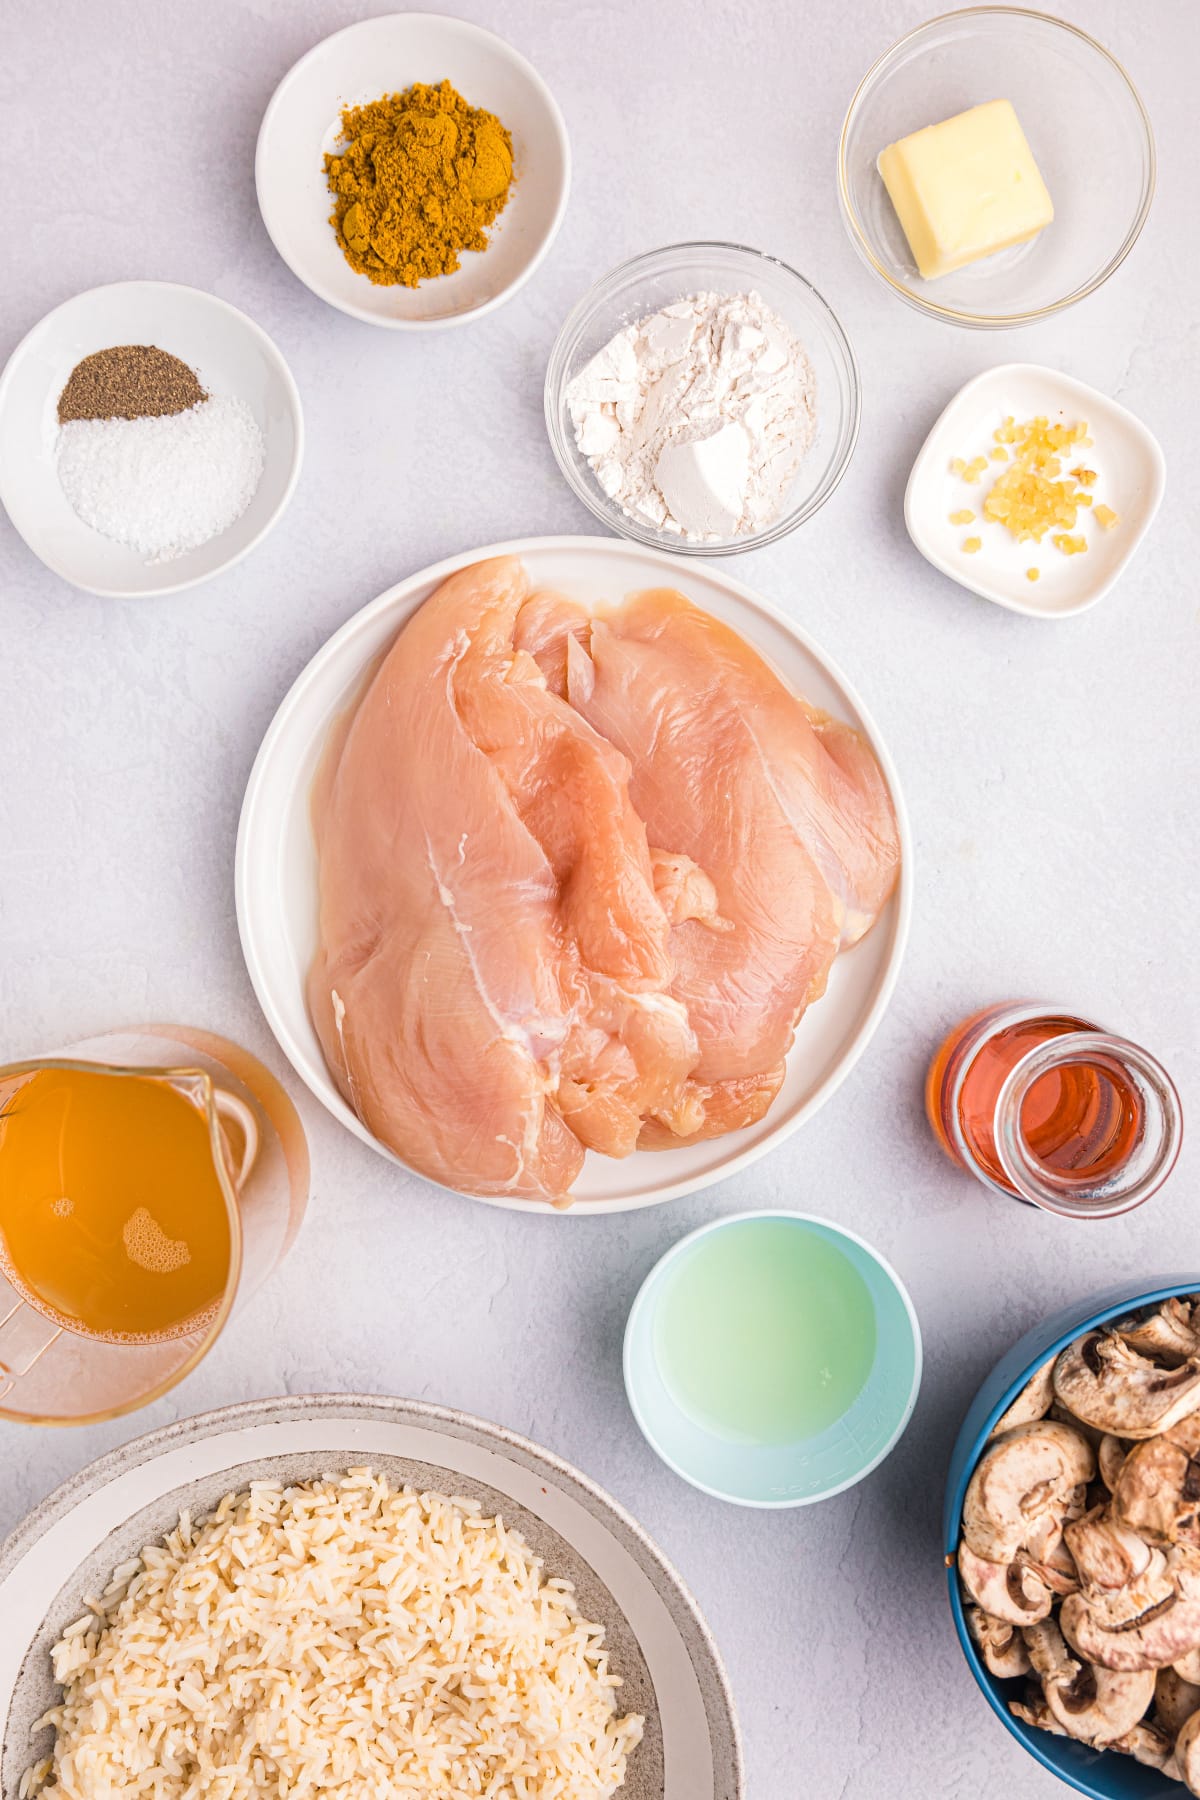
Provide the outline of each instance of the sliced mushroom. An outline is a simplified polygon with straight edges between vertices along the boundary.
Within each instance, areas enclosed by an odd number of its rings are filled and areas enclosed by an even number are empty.
[[[1129,1346],[1140,1354],[1168,1367],[1176,1367],[1200,1354],[1200,1310],[1193,1295],[1187,1298],[1172,1297],[1140,1321],[1118,1323],[1116,1330]]]
[[[1098,1507],[1066,1527],[1066,1541],[1075,1562],[1080,1588],[1096,1620],[1107,1630],[1123,1629],[1144,1619],[1175,1595],[1176,1584],[1162,1552],[1150,1548],[1135,1534],[1113,1520],[1107,1507]]]
[[[1060,1598],[1078,1591],[1080,1583],[1073,1558],[1060,1532],[1058,1541],[1044,1558],[1035,1558],[1031,1552],[1021,1551],[1015,1560],[1017,1564],[1031,1572]]]
[[[1116,1672],[1071,1658],[1059,1627],[1050,1618],[1022,1632],[1032,1667],[1042,1679],[1044,1697],[1049,1710],[1065,1732],[1078,1740],[1101,1746],[1126,1735],[1139,1723],[1153,1699],[1156,1679],[1152,1670]]]
[[[1087,1510],[1088,1487],[1081,1483],[1071,1490],[1064,1503],[1061,1512],[1043,1512],[1031,1526],[1024,1544],[1013,1559],[1031,1569],[1057,1594],[1062,1595],[1076,1591],[1079,1583],[1073,1559],[1064,1539],[1064,1529],[1067,1524],[1082,1517]]]
[[[1195,1712],[1181,1727],[1174,1746],[1174,1758],[1179,1771],[1179,1777],[1192,1794],[1200,1795],[1200,1712]]]
[[[1086,1439],[1096,1454],[1105,1433],[1077,1416],[1056,1397],[1047,1416],[1069,1426]]]
[[[1200,1794],[1200,1294],[1190,1294],[1080,1338],[1032,1376],[998,1422],[968,1483],[958,1560],[970,1627],[988,1671],[1005,1680],[1031,1669],[1036,1679],[1009,1710],[1031,1726],[1125,1754]]]
[[[1120,1473],[1128,1453],[1129,1447],[1123,1440],[1110,1434],[1106,1434],[1101,1437],[1097,1451],[1098,1472],[1101,1480],[1110,1494],[1115,1490]]]
[[[990,1439],[995,1439],[1021,1424],[1040,1420],[1048,1413],[1054,1398],[1053,1375],[1055,1358],[1051,1358],[1030,1378],[1025,1387],[1000,1418],[990,1434]]]
[[[1116,1672],[1085,1662],[1070,1684],[1045,1683],[1047,1707],[1069,1736],[1102,1747],[1124,1738],[1137,1727],[1154,1695],[1154,1671]],[[1171,1748],[1168,1743],[1164,1748],[1164,1761]]]
[[[1090,1480],[1095,1469],[1092,1449],[1076,1430],[1059,1422],[1045,1419],[1021,1425],[989,1444],[974,1471],[964,1501],[963,1522],[964,1538],[976,1555],[997,1562],[1011,1562],[1045,1518],[1062,1521],[1077,1486]]]
[[[959,1573],[968,1595],[986,1614],[1007,1624],[1021,1626],[1037,1622],[1049,1615],[1054,1598],[1050,1589],[1032,1569],[1020,1564],[1000,1564],[976,1556],[964,1540],[960,1545],[958,1555]]]
[[[1063,1350],[1054,1367],[1055,1396],[1077,1417],[1100,1431],[1137,1440],[1149,1438],[1172,1427],[1200,1406],[1200,1355],[1172,1369],[1165,1369],[1141,1355],[1114,1332],[1090,1332]]]
[[[1140,1763],[1165,1773],[1172,1759],[1173,1749],[1170,1735],[1160,1730],[1154,1722],[1142,1721],[1121,1737],[1107,1743],[1104,1747],[1132,1756]]]
[[[1031,1663],[1019,1628],[1009,1623],[986,1614],[977,1606],[969,1606],[965,1610],[969,1632],[978,1646],[985,1665],[991,1674],[1000,1679],[1015,1678],[1030,1673]]]
[[[1009,1701],[1009,1709],[1012,1714],[1026,1724],[1054,1735],[1068,1735],[1052,1714],[1043,1696],[1039,1690],[1032,1686],[1022,1701]]]
[[[1068,1642],[1079,1657],[1116,1671],[1134,1671],[1171,1666],[1200,1645],[1200,1599],[1186,1599],[1170,1594],[1156,1606],[1127,1623],[1108,1629],[1082,1593],[1067,1597],[1062,1604],[1059,1623]]]
[[[1135,1444],[1122,1464],[1113,1491],[1113,1510],[1124,1523],[1150,1541],[1167,1545],[1185,1542],[1200,1545],[1200,1415],[1191,1415],[1164,1434]]]
[[[1200,1709],[1200,1685],[1186,1679],[1173,1667],[1158,1670],[1156,1678],[1153,1723],[1173,1740],[1192,1713]]]
[[[1061,1631],[1052,1618],[1022,1629],[1022,1636],[1032,1668],[1044,1684],[1069,1685],[1080,1672],[1080,1664],[1070,1656]]]

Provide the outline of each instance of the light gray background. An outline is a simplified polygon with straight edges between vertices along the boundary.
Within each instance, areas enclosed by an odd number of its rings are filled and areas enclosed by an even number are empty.
[[[864,429],[847,481],[823,513],[782,544],[729,565],[810,629],[858,683],[898,761],[918,845],[917,909],[908,958],[890,1013],[858,1070],[817,1121],[745,1176],[664,1208],[606,1219],[522,1218],[451,1198],[398,1175],[301,1097],[315,1160],[311,1210],[293,1257],[180,1390],[138,1418],[74,1433],[0,1428],[0,1531],[95,1453],[169,1418],[247,1397],[343,1388],[428,1397],[504,1422],[576,1461],[638,1515],[697,1592],[723,1650],[741,1709],[753,1800],[1048,1796],[1063,1791],[1018,1752],[976,1694],[950,1633],[936,1528],[945,1458],[970,1395],[999,1352],[1047,1311],[1127,1276],[1199,1263],[1193,1140],[1166,1194],[1123,1222],[1076,1225],[994,1200],[942,1161],[920,1113],[920,1079],[938,1036],[963,1013],[998,996],[1046,995],[1142,1040],[1169,1064],[1194,1115],[1200,1111],[1196,934],[1198,419],[1195,84],[1200,12],[1189,0],[1074,0],[1072,15],[1125,60],[1154,117],[1160,188],[1144,238],[1105,290],[1056,320],[1010,335],[977,335],[924,320],[882,290],[854,257],[837,215],[834,150],[845,105],[869,61],[924,14],[916,0],[762,0],[740,7],[667,0],[454,0],[531,56],[564,107],[575,154],[575,185],[561,238],[531,285],[495,316],[462,331],[407,338],[346,319],[309,294],[276,257],[256,212],[252,157],[259,118],[280,75],[320,36],[382,6],[370,0],[142,0],[117,6],[51,2],[7,11],[0,81],[3,169],[0,356],[51,306],[93,284],[145,275],[207,287],[245,309],[276,337],[303,390],[308,460],[290,511],[266,543],[227,577],[174,600],[120,604],[75,593],[42,568],[0,519],[0,1061],[133,1020],[172,1016],[234,1035],[283,1070],[243,973],[233,911],[232,862],[239,801],[261,735],[290,682],[332,630],[392,581],[458,549],[520,534],[594,529],[559,477],[541,423],[541,374],[559,321],[584,288],[627,255],[687,237],[724,236],[780,254],[813,279],[841,316],[863,365]],[[717,1214],[763,1203],[828,1212],[876,1242],[908,1281],[924,1326],[928,1373],[911,1429],[892,1459],[862,1487],[814,1510],[762,1515],[708,1501],[661,1467],[634,1429],[620,1385],[620,1329],[639,1280],[676,1236]],[[1170,472],[1164,510],[1120,588],[1093,614],[1055,626],[1002,613],[933,572],[908,544],[900,503],[910,462],[937,411],[968,376],[1006,359],[1044,360],[1108,391],[1143,417],[1164,445]]]

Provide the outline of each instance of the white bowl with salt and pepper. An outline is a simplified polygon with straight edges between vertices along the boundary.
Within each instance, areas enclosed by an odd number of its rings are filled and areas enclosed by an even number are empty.
[[[0,379],[0,500],[26,544],[50,569],[75,586],[107,598],[165,596],[213,578],[248,554],[277,522],[293,493],[303,457],[303,424],[299,394],[287,364],[272,340],[245,314],[212,294],[177,284],[137,281],[99,287],[76,296],[44,317],[14,351]],[[209,401],[218,401],[227,433],[214,432],[202,405],[170,417],[107,422],[106,429],[134,438],[128,427],[146,428],[193,468],[190,490],[181,497],[180,534],[195,546],[154,553],[106,535],[80,518],[64,487],[65,478],[79,501],[116,516],[112,486],[88,485],[93,442],[59,468],[64,445],[57,402],[80,361],[116,346],[152,345],[192,369]],[[245,454],[247,475],[242,495],[230,500],[228,470],[219,466],[230,444]],[[238,515],[201,543],[194,540],[240,505]],[[124,444],[125,471],[140,466]],[[172,446],[165,438],[176,426],[183,439]],[[156,498],[161,512],[171,497],[165,492]]]
[[[777,259],[740,246],[713,242],[673,245],[623,264],[587,293],[565,321],[551,355],[545,386],[545,418],[555,456],[573,491],[605,526],[636,542],[686,555],[735,555],[777,540],[811,517],[833,493],[845,472],[857,439],[861,405],[859,376],[852,349],[833,311],[806,279]]]

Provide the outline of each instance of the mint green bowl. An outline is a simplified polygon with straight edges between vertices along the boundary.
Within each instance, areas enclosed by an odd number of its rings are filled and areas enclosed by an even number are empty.
[[[922,1369],[921,1337],[915,1309],[899,1277],[875,1250],[849,1230],[815,1216],[769,1209],[732,1215],[712,1222],[680,1240],[656,1264],[641,1287],[629,1315],[624,1340],[623,1367],[626,1390],[635,1419],[654,1451],[680,1476],[709,1495],[739,1504],[767,1508],[796,1507],[828,1498],[856,1484],[882,1462],[902,1435],[915,1405]],[[661,1369],[656,1342],[656,1320],[669,1283],[702,1240],[753,1221],[782,1222],[842,1252],[865,1286],[874,1312],[875,1352],[863,1384],[847,1411],[817,1435],[782,1443],[761,1444],[732,1441],[689,1416],[672,1393]]]

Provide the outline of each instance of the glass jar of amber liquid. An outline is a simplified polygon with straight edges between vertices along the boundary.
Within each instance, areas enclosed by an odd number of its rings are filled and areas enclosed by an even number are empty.
[[[1071,1217],[1109,1217],[1139,1206],[1166,1181],[1179,1155],[1183,1117],[1177,1091],[1163,1067],[1142,1048],[1066,1011],[1037,1003],[1009,1003],[986,1008],[952,1030],[934,1057],[926,1082],[926,1107],[933,1130],[949,1156],[995,1192]]]

